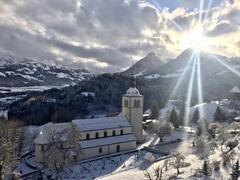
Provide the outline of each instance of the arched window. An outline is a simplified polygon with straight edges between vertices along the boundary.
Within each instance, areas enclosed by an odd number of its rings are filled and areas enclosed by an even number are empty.
[[[116,131],[114,129],[112,132],[113,137],[114,136],[116,135]]]
[[[99,148],[99,153],[102,153],[102,148]]]
[[[134,100],[134,108],[139,108],[140,106],[140,100]]]
[[[99,137],[99,133],[97,132],[96,131],[95,138],[98,138]]]
[[[126,107],[127,109],[128,105],[128,100],[126,98],[124,101],[124,107]]]
[[[104,137],[107,137],[107,131],[104,132]]]
[[[124,133],[123,129],[121,129],[120,134],[123,135]]]
[[[120,152],[120,145],[117,145],[116,150],[116,152]]]
[[[90,138],[90,136],[87,132],[86,136],[86,140],[89,140]]]

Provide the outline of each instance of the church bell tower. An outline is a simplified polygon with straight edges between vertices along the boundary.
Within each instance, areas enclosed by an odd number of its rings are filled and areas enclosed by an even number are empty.
[[[136,87],[136,83],[134,75],[132,75],[131,78],[131,83],[130,87],[127,91],[126,94],[123,95],[122,100],[122,114],[130,123],[133,127],[133,133],[137,140],[137,143],[141,143],[143,140],[143,130],[142,126],[143,112],[143,97],[140,93],[138,89]]]

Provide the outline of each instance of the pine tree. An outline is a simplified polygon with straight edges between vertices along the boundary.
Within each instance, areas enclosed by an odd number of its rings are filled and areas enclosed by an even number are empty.
[[[157,101],[153,101],[151,108],[151,113],[150,118],[153,119],[158,119],[159,117],[159,106]]]
[[[214,116],[214,121],[216,121],[221,122],[223,117],[222,118],[222,114],[223,116],[221,108],[218,106],[216,109]]]
[[[238,159],[233,167],[231,177],[232,175],[232,180],[238,180],[238,177],[240,177],[239,166],[239,161]]]
[[[208,162],[205,160],[203,164],[202,171],[203,175],[208,176],[211,174],[211,170],[210,170]]]
[[[179,117],[179,122],[181,126],[184,126],[184,122],[185,112],[185,105],[186,104],[182,103],[180,108]]]
[[[200,117],[198,108],[195,109],[197,110],[195,110],[193,115],[192,120],[193,123],[197,123],[197,121],[198,121]]]
[[[176,111],[175,108],[173,108],[169,117],[169,122],[171,122],[173,124],[174,128],[179,128],[179,124],[180,126],[178,116]]]

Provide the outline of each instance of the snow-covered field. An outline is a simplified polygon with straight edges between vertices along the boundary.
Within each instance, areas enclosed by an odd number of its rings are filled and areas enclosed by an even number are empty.
[[[66,85],[62,86],[37,86],[21,87],[0,87],[0,93],[10,93],[19,92],[34,91],[42,91],[54,88],[60,89],[61,88],[69,86],[70,85]]]

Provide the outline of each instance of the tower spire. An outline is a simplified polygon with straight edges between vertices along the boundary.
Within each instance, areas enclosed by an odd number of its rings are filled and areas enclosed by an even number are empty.
[[[136,86],[136,79],[134,75],[133,69],[132,68],[132,73],[130,79],[130,87],[135,88]]]

